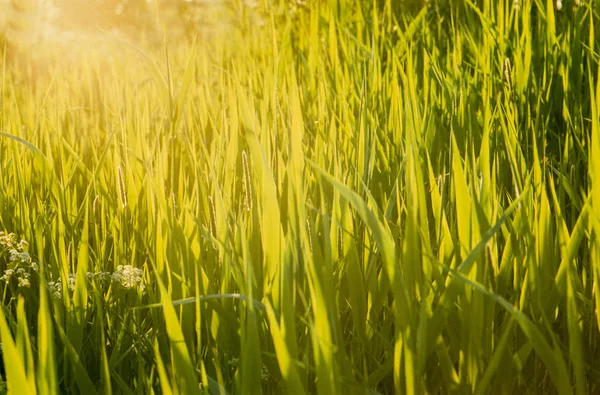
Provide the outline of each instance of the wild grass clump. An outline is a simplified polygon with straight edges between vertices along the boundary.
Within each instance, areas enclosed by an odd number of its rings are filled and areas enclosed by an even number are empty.
[[[405,11],[391,1],[332,1],[227,3],[237,22],[189,41],[165,39],[165,46],[110,38],[120,51],[110,57],[91,51],[66,62],[59,53],[43,64],[3,63],[0,103],[0,286],[3,292],[0,332],[9,390],[15,393],[183,393],[187,394],[506,393],[588,394],[600,391],[600,216],[600,178],[598,16],[595,2],[526,1],[413,1]]]

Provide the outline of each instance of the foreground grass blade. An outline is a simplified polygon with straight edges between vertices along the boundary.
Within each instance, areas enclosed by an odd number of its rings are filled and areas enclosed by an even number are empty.
[[[11,332],[9,328],[3,311],[0,315],[0,334],[2,341],[2,356],[4,360],[4,366],[6,370],[6,377],[9,391],[17,393],[37,394],[35,383],[29,380],[25,364],[25,356],[19,353]]]
[[[458,271],[439,264],[446,270],[456,279],[462,283],[471,287],[475,290],[489,297],[502,306],[517,322],[536,352],[543,361],[549,372],[551,378],[559,392],[560,393],[569,394],[573,393],[568,371],[560,349],[555,349],[548,343],[543,334],[529,318],[503,298],[488,290],[480,284],[474,281],[469,279]]]

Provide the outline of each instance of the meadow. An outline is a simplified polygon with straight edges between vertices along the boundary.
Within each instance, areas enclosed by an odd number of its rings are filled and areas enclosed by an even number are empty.
[[[390,0],[264,0],[254,3],[230,0],[198,22],[212,27],[176,37],[159,12],[150,15],[160,27],[157,34],[126,35],[101,29],[102,45],[58,43],[20,51],[9,39],[3,44],[0,76],[0,332],[8,393],[19,394],[562,394],[600,393],[600,44],[600,4],[592,0],[439,0],[398,2]]]

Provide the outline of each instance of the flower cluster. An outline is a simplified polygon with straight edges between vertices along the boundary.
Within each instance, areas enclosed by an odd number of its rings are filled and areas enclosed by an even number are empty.
[[[238,363],[239,365],[239,359],[235,357],[233,357],[228,361],[228,365],[233,369],[237,369]]]
[[[97,273],[88,272],[87,275],[88,280],[91,281],[95,280],[101,285],[105,285],[110,283],[112,277],[112,273],[108,272],[95,272]]]
[[[1,277],[0,275],[0,281],[4,282],[8,284],[15,277],[18,288],[29,288],[31,285],[31,271],[38,272],[38,265],[33,260],[30,255],[26,250],[28,247],[28,242],[22,239],[20,241],[16,234],[0,231],[0,252],[7,253],[9,257],[7,267]]]
[[[128,290],[138,288],[143,291],[145,287],[143,279],[143,270],[134,267],[130,265],[118,265],[116,272],[113,273],[111,277],[113,282],[119,284],[123,288]]]
[[[119,265],[116,272],[89,272],[85,274],[89,282],[95,281],[102,286],[106,286],[112,283],[127,290],[136,289],[144,290],[145,288],[143,277],[143,271],[130,265]],[[55,281],[49,281],[46,285],[52,297],[57,300],[62,300],[62,280],[59,276]],[[74,291],[75,288],[76,274],[68,274],[67,284],[69,291]]]
[[[4,274],[0,276],[0,280],[7,283],[14,277],[17,281],[18,287],[23,288],[30,288],[30,282],[31,274],[23,268],[19,268],[17,269],[5,269]]]
[[[46,287],[47,287],[50,293],[53,298],[58,300],[62,299],[62,280],[60,276],[54,281],[50,281],[46,283]],[[75,287],[76,274],[69,274],[67,280],[67,286],[70,291],[74,291]]]
[[[49,281],[46,285],[49,291],[51,296],[55,299],[60,300],[62,299],[62,286],[61,279],[60,277],[55,281]]]
[[[2,249],[7,250],[15,249],[19,242],[16,234],[12,233],[5,233],[4,231],[0,231],[0,247],[2,247]]]
[[[0,277],[0,281],[8,284],[14,280],[19,288],[29,288],[31,285],[31,278],[32,272],[38,272],[38,265],[26,250],[28,246],[27,241],[19,239],[16,234],[0,231],[0,258],[5,254],[8,256],[7,268]],[[87,280],[91,282],[93,281],[102,286],[108,286],[112,284],[125,290],[139,289],[142,292],[145,288],[143,270],[136,268],[131,265],[119,265],[114,273],[110,272],[87,272]],[[63,279],[60,277],[53,279],[50,273],[50,280],[45,284],[53,299],[60,300],[63,298]],[[66,279],[66,283],[68,290],[72,292],[75,290],[76,274],[70,273]]]
[[[266,365],[264,364],[262,364],[261,373],[261,379],[263,382],[267,382],[271,380],[271,376],[269,371]]]

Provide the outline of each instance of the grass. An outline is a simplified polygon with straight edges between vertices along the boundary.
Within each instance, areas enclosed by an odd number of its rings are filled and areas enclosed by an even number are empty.
[[[435,1],[410,3],[326,0],[318,2],[265,2],[252,9],[241,3],[228,4],[234,23],[191,40],[166,40],[164,47],[144,38],[130,43],[110,35],[112,52],[73,54],[53,52],[29,60],[6,51],[2,65],[0,104],[0,251],[2,306],[0,333],[10,393],[363,394],[532,393],[583,394],[600,392],[600,168],[598,10],[596,2],[564,2],[559,11],[553,1]]]

